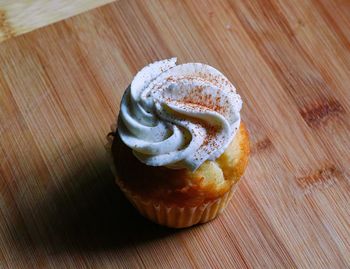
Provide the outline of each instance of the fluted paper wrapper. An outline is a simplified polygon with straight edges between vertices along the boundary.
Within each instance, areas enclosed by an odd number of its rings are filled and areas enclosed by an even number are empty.
[[[212,201],[195,207],[179,207],[175,206],[169,207],[160,202],[148,201],[143,200],[141,197],[131,194],[128,190],[121,188],[128,199],[141,214],[147,218],[158,224],[174,228],[183,228],[192,226],[199,223],[204,223],[209,221],[213,219],[219,215],[224,209],[231,198],[233,193],[233,188],[225,194],[223,196]],[[119,182],[116,183],[120,186]]]

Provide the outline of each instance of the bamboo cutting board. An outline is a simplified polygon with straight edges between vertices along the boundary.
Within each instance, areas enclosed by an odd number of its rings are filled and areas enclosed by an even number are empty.
[[[33,30],[64,19],[104,4],[112,2],[117,0],[0,0],[0,42],[10,38]]]
[[[341,0],[219,1],[131,1],[122,0],[0,43],[0,268],[350,268],[350,263],[350,48],[350,2]],[[154,225],[138,215],[123,197],[115,185],[104,152],[105,137],[118,112],[120,97],[136,72],[147,63],[177,55],[179,62],[203,62],[218,68],[236,85],[244,101],[242,117],[250,131],[252,150],[249,166],[225,212],[211,223],[182,230],[171,230]]]

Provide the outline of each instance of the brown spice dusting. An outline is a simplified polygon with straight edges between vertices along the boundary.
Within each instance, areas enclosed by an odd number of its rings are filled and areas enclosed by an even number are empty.
[[[196,110],[201,112],[210,111],[215,111],[221,114],[226,114],[229,104],[229,100],[220,96],[220,91],[223,87],[228,90],[233,91],[235,90],[228,80],[211,74],[205,74],[199,71],[195,76],[191,75],[187,76],[182,76],[176,77],[170,76],[166,78],[166,82],[161,84],[157,84],[155,88],[169,87],[171,89],[173,83],[180,83],[176,90],[177,97],[166,97],[166,92],[163,93],[164,102],[172,103],[180,106],[181,109],[188,110],[195,108]],[[201,148],[206,151],[210,156],[216,149],[220,147],[222,141],[217,141],[219,137],[220,127],[207,124],[200,120],[198,122],[191,119],[192,123],[198,124],[197,129],[201,126],[207,131]],[[194,86],[187,92],[188,88],[180,88],[181,83],[186,83],[188,82],[192,82],[200,84],[202,81],[205,85]],[[208,83],[217,87],[215,90],[211,91],[212,90]],[[199,156],[194,159],[198,161]],[[193,134],[195,138],[198,134]],[[170,90],[170,94],[173,95],[173,94]],[[184,118],[184,124],[186,121]]]
[[[216,147],[217,145],[215,138],[219,130],[220,129],[216,126],[205,124],[201,124],[206,126],[205,127],[205,128],[207,132],[206,136],[203,142],[202,147],[208,147],[206,146]],[[209,150],[208,154],[212,153]]]
[[[185,97],[177,101],[188,105],[196,105],[200,107],[198,108],[205,108],[216,111],[216,112],[223,113],[224,111],[224,107],[220,105],[219,105],[221,101],[221,97],[219,96],[214,98],[211,94],[203,94],[203,92],[205,88],[204,86],[197,86],[188,94]]]

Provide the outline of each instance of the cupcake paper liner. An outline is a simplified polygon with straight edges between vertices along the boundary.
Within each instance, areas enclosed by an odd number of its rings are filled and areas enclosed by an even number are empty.
[[[223,210],[232,197],[236,186],[232,186],[231,189],[222,196],[216,199],[198,206],[192,207],[181,207],[173,206],[169,207],[161,202],[144,199],[138,195],[133,193],[124,187],[123,182],[118,177],[114,165],[112,165],[111,169],[115,177],[117,185],[118,185],[126,197],[137,210],[145,217],[158,224],[174,228],[183,228],[195,225],[195,224],[208,222],[218,216]]]

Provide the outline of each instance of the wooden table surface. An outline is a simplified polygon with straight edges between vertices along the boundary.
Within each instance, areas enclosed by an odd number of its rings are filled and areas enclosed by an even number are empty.
[[[350,1],[344,0],[172,1],[133,1],[121,0],[3,42],[0,48],[0,268],[350,268]],[[114,184],[104,151],[105,137],[118,112],[121,95],[139,69],[151,61],[177,56],[180,62],[203,62],[218,68],[235,84],[244,101],[242,116],[251,134],[252,153],[249,166],[225,212],[211,223],[183,230],[173,230],[160,227],[144,219],[130,206]]]

